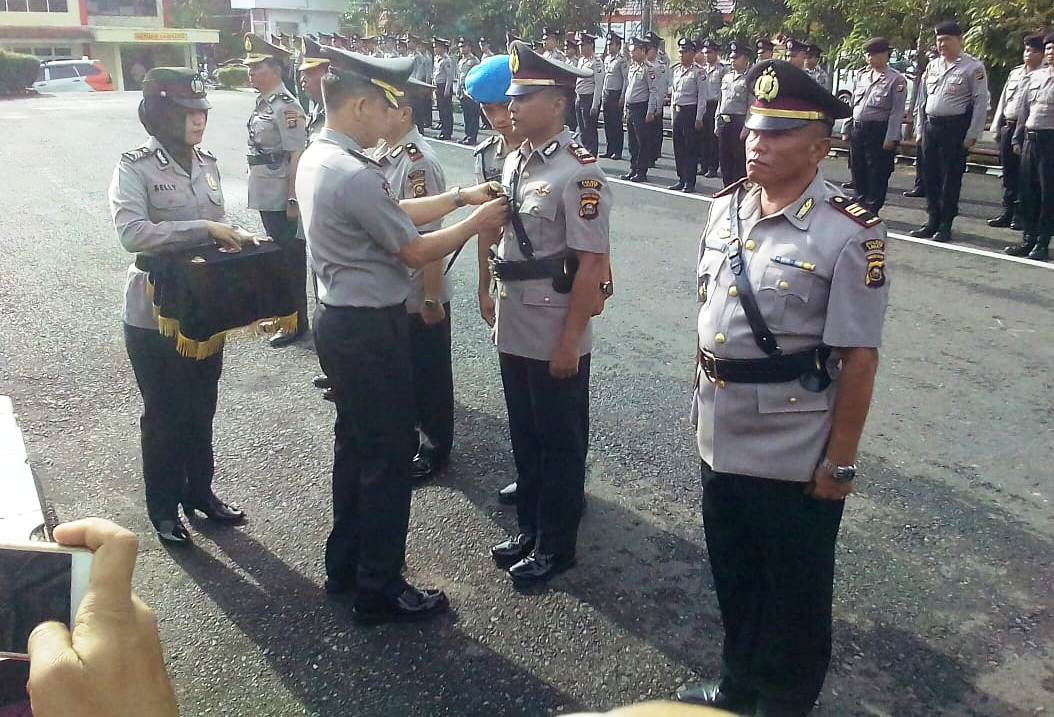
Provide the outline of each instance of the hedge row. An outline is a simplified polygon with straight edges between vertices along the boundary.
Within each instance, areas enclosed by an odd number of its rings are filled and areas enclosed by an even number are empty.
[[[248,75],[246,67],[242,66],[227,66],[219,69],[216,74],[217,80],[220,86],[227,89],[239,87],[246,87],[248,84]]]
[[[34,56],[8,52],[0,50],[0,95],[20,95],[36,81],[40,66],[40,59]]]

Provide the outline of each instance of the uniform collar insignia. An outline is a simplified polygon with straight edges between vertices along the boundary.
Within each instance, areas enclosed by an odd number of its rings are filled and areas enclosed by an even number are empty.
[[[558,150],[560,145],[559,141],[554,139],[541,150],[542,154],[546,157],[550,157]]]
[[[169,164],[169,160],[164,150],[160,147],[155,149],[154,153],[158,163],[161,168],[166,168]]]
[[[783,212],[784,217],[794,226],[803,231],[808,230],[814,215],[816,207],[826,197],[825,182],[819,170],[813,181],[796,201],[787,206]]]
[[[805,200],[801,202],[795,214],[795,217],[800,220],[804,220],[812,210],[815,204],[813,199],[811,196],[805,198]]]

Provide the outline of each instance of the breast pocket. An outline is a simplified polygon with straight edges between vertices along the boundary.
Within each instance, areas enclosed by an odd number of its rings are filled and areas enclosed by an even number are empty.
[[[554,197],[552,193],[539,193],[536,188],[528,187],[527,193],[520,205],[519,212],[522,222],[534,249],[537,255],[544,255],[558,252],[566,248],[566,242],[557,230],[558,198]]]
[[[177,191],[164,191],[160,192],[152,192],[149,197],[149,201],[151,208],[151,217],[155,219],[187,219],[192,218],[193,211],[190,207],[190,200],[185,193]]]
[[[264,152],[270,152],[280,147],[281,143],[281,138],[280,133],[275,123],[275,118],[273,114],[266,115],[256,115],[250,123],[250,138],[252,142]]]
[[[810,302],[816,280],[812,273],[792,267],[772,264],[766,266],[757,292],[758,304],[764,319],[773,331],[789,329],[799,332],[807,321]]]
[[[714,290],[721,273],[724,269],[727,257],[723,247],[715,247],[707,246],[699,263],[698,270],[698,294],[697,299],[700,304],[705,304],[711,301],[715,294]]]
[[[965,78],[960,75],[956,75],[949,78],[947,85],[947,91],[950,96],[958,97],[967,94],[969,90]]]
[[[881,107],[886,104],[889,94],[889,90],[884,90],[874,93],[869,100],[869,104],[874,107]]]

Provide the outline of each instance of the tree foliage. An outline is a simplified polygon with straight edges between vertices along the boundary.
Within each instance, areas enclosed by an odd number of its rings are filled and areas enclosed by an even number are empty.
[[[509,31],[523,37],[538,37],[544,27],[550,26],[568,30],[597,29],[604,10],[604,3],[597,0],[433,0],[429,3],[418,0],[377,0],[372,6],[373,18],[363,17],[363,10],[356,11],[357,17],[370,22],[370,28],[392,33],[411,32],[422,36],[434,34],[450,38],[462,36],[468,38],[489,37],[497,41]]]
[[[183,0],[169,4],[169,9],[173,23],[178,27],[214,29],[220,31],[220,42],[215,51],[216,60],[221,61],[244,54],[242,36],[247,29],[245,25],[245,14],[231,11],[229,0]]]

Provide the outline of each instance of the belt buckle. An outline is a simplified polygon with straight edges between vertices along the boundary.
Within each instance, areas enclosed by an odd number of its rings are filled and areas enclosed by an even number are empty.
[[[715,383],[717,382],[715,357],[704,352],[700,352],[700,365],[705,376],[710,383]]]

